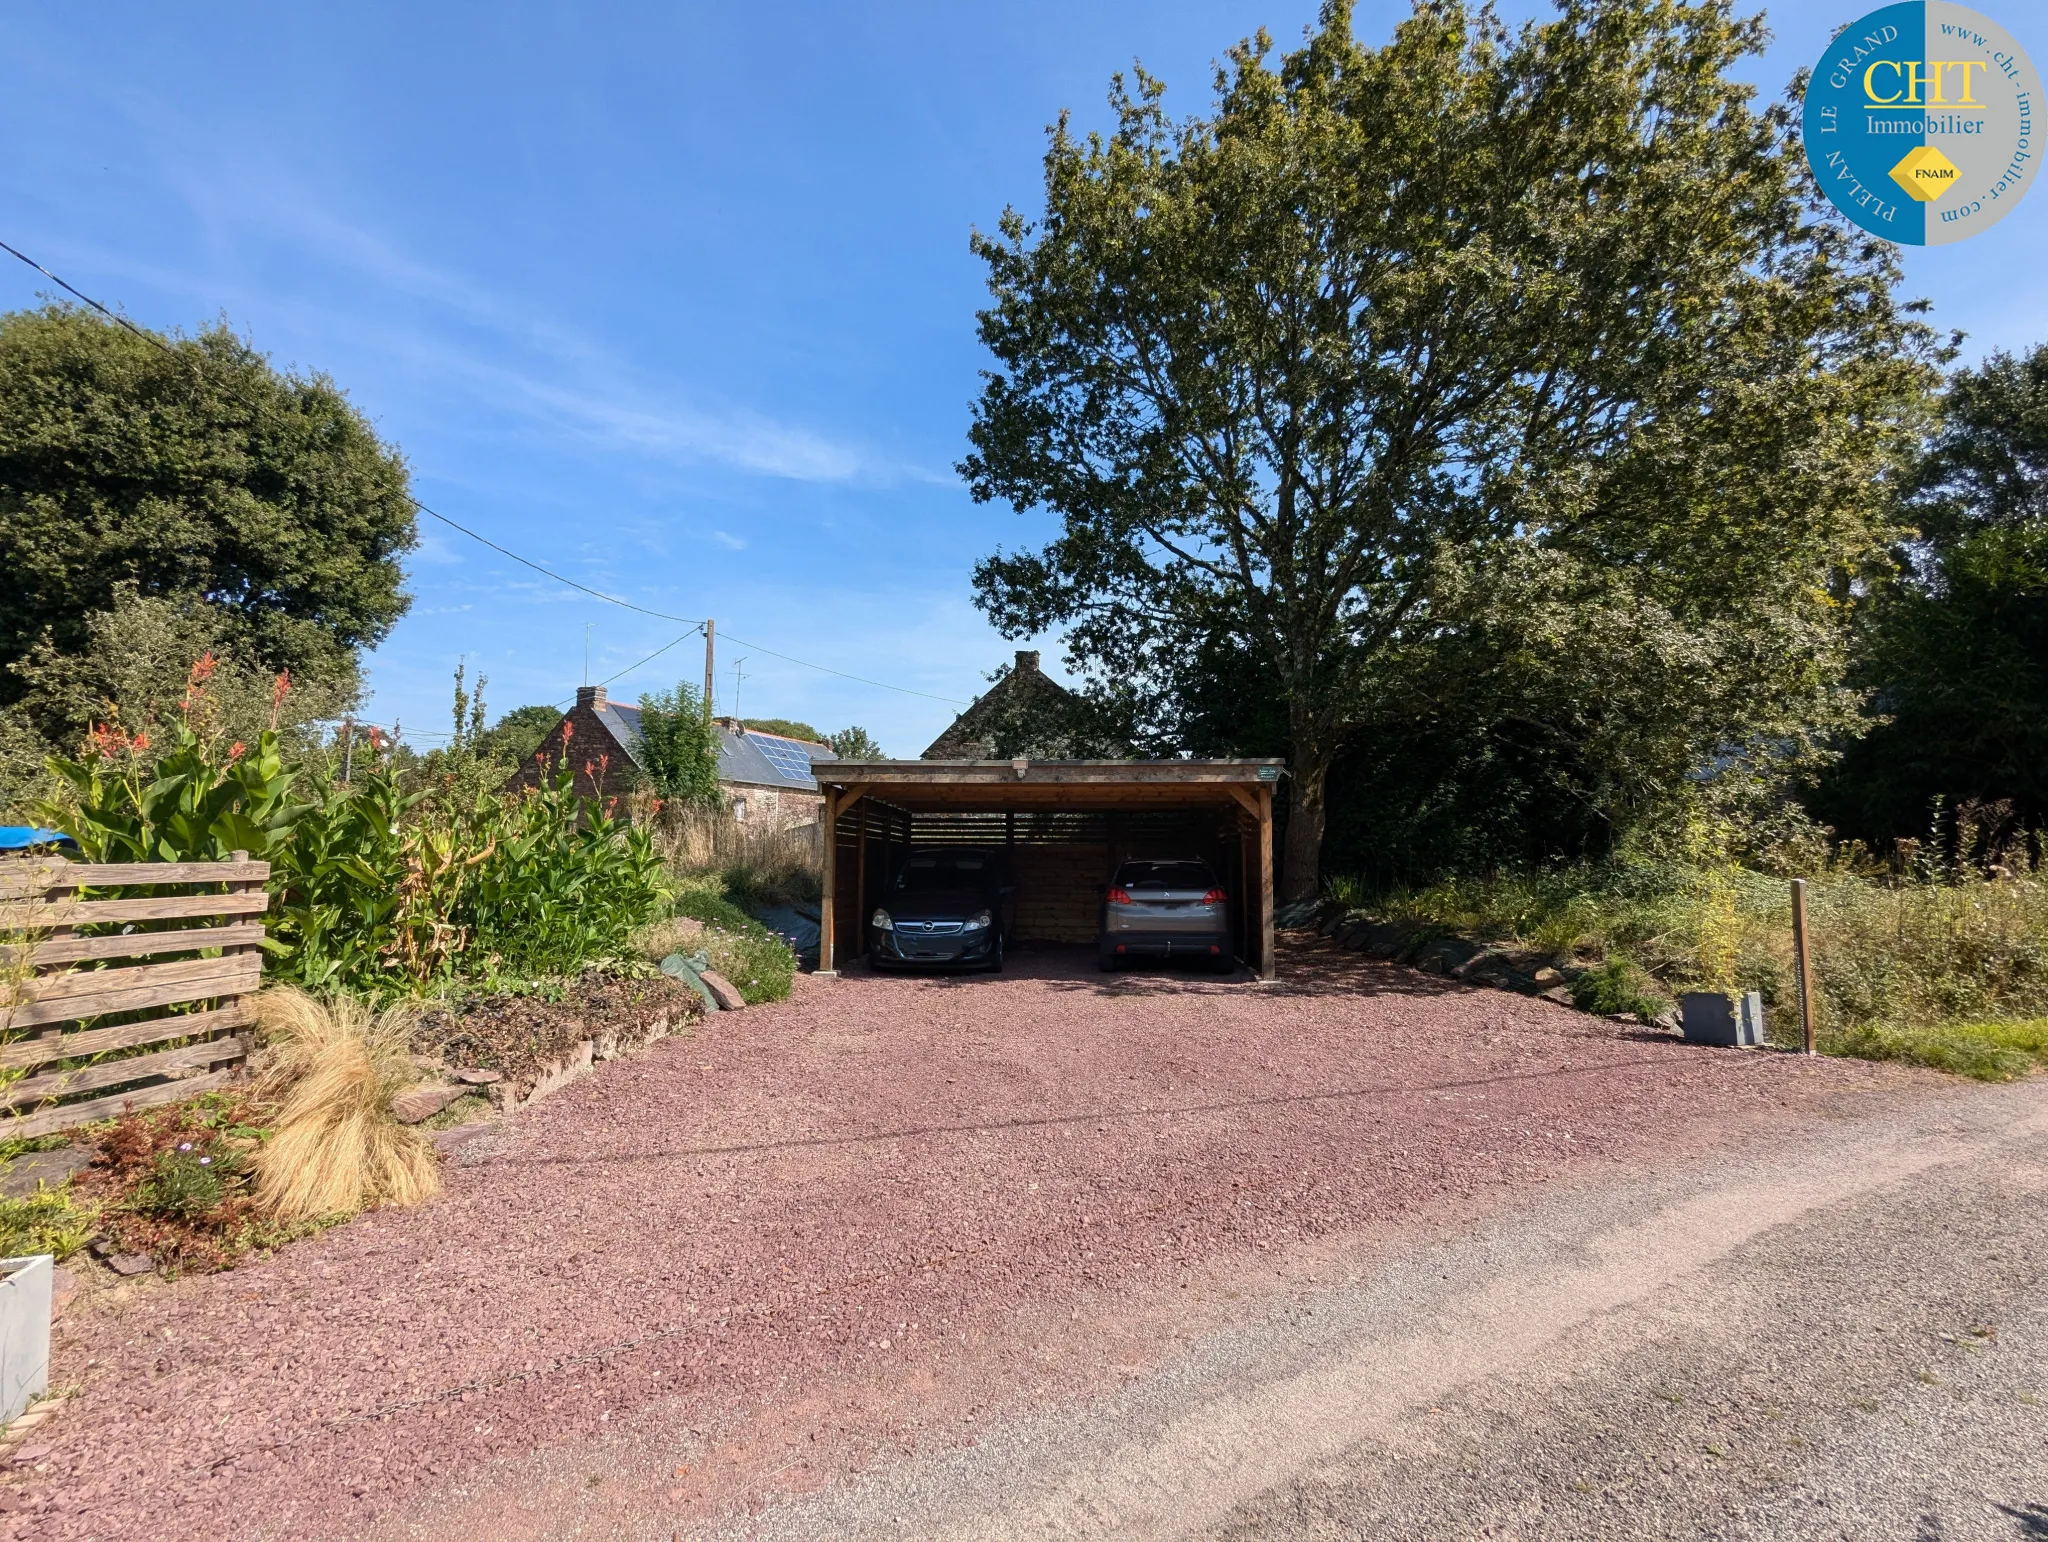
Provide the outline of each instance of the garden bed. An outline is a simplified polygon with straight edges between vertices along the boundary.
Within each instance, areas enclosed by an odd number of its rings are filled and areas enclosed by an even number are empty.
[[[662,974],[636,979],[591,971],[564,986],[558,996],[498,993],[467,996],[428,1007],[412,1032],[416,1057],[449,1070],[499,1071],[503,1080],[493,1084],[492,1097],[512,1108],[557,1084],[569,1067],[606,1059],[669,1034],[703,1013],[700,999],[686,986]]]

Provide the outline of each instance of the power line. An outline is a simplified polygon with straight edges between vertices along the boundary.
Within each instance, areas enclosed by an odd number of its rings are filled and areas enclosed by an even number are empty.
[[[795,664],[855,682],[964,707],[970,704],[954,698],[883,683],[784,654],[760,644],[748,642],[728,632],[726,636],[729,641]]]
[[[704,624],[698,623],[689,631],[685,632],[651,654],[602,681],[596,683],[598,687],[606,686],[638,670],[693,636],[700,635],[704,630]],[[555,704],[558,708],[564,708],[575,700],[573,696]]]
[[[705,627],[703,621],[656,611],[581,583],[513,551],[461,523],[434,510],[408,492],[403,495],[413,508],[509,559],[566,586],[597,599],[646,616],[684,624],[692,629],[614,678],[615,680],[659,656]],[[174,357],[177,350],[156,334],[139,327],[10,244],[0,240],[1,248],[122,328]],[[793,664],[869,686],[959,706],[968,705],[960,700],[858,676],[734,638],[737,642]]]

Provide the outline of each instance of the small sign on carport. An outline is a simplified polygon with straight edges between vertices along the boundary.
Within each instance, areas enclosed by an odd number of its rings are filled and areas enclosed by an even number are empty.
[[[1265,978],[1273,977],[1273,798],[1285,765],[1278,759],[1139,761],[818,761],[811,767],[823,794],[824,878],[819,971],[828,974],[863,949],[865,917],[880,896],[894,862],[912,845],[974,845],[1006,849],[1016,893],[1012,935],[1022,942],[1088,943],[1095,939],[1100,889],[1127,858],[1200,856],[1215,866],[1231,896],[1241,959]]]

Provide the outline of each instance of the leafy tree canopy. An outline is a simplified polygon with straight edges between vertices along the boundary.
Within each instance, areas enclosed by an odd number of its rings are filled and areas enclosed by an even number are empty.
[[[718,800],[718,743],[716,730],[706,717],[700,695],[688,683],[679,683],[672,691],[644,694],[640,699],[641,764],[647,780],[662,797],[704,807],[714,807]]]
[[[1285,888],[1315,892],[1330,769],[1346,743],[1460,649],[1475,669],[1561,658],[1596,622],[1604,647],[1566,678],[1572,692],[1619,692],[1612,723],[1648,711],[1662,732],[1593,730],[1578,709],[1547,712],[1537,731],[1656,748],[1603,778],[1609,824],[1717,752],[1791,753],[1854,708],[1839,685],[1839,595],[1880,541],[1881,488],[1933,375],[1933,340],[1892,304],[1893,258],[1815,200],[1788,114],[1757,110],[1730,70],[1761,47],[1763,27],[1715,0],[1569,0],[1516,32],[1458,0],[1420,4],[1383,49],[1354,41],[1349,4],[1331,0],[1304,46],[1271,64],[1264,34],[1231,50],[1210,116],[1171,122],[1152,76],[1114,84],[1115,132],[1077,140],[1063,119],[1050,136],[1042,217],[1006,211],[996,234],[975,236],[993,297],[979,331],[1000,366],[986,376],[962,470],[977,498],[1054,512],[1064,528],[1042,551],[994,554],[976,569],[977,602],[1012,637],[1066,627],[1070,659],[1139,733],[1170,746],[1201,660],[1241,649],[1283,711],[1292,778]],[[1671,688],[1642,701],[1639,657]],[[1704,672],[1714,711],[1689,702]]]
[[[0,592],[0,705],[18,700],[30,686],[15,666],[41,647],[58,656],[80,655],[91,646],[92,623],[122,587],[145,600],[198,601],[215,610],[230,647],[257,667],[331,681],[353,678],[357,652],[380,641],[408,606],[398,559],[417,541],[405,465],[327,377],[284,375],[222,325],[158,346],[88,312],[56,306],[0,316],[0,542],[10,568]]]
[[[1976,805],[1976,818],[1996,840],[1998,827],[2036,829],[2048,822],[2048,343],[2018,357],[2001,353],[1955,375],[1945,396],[1943,423],[1930,441],[1907,506],[1921,528],[1917,538],[1902,545],[1891,581],[1877,585],[1864,609],[1856,682],[1867,690],[1874,726],[1820,785],[1814,808],[1840,831],[1882,847],[1928,834],[1939,802],[1954,810]]]
[[[484,734],[480,750],[494,759],[519,764],[530,756],[563,718],[560,708],[547,705],[526,705],[505,713]]]
[[[858,726],[850,726],[830,736],[828,741],[838,759],[850,761],[880,760],[888,758],[880,744],[865,729]]]
[[[767,733],[821,743],[827,742],[827,737],[807,723],[779,718],[742,719],[745,727]]]

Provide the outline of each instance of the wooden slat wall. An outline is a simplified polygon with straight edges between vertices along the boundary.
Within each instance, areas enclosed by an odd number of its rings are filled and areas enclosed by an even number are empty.
[[[0,859],[0,1067],[29,1073],[0,1090],[0,1139],[56,1133],[134,1108],[175,1101],[230,1082],[247,1056],[253,997],[260,987],[268,865],[238,852],[226,863],[79,864],[41,859]],[[120,896],[124,888],[148,888],[147,895]]]

